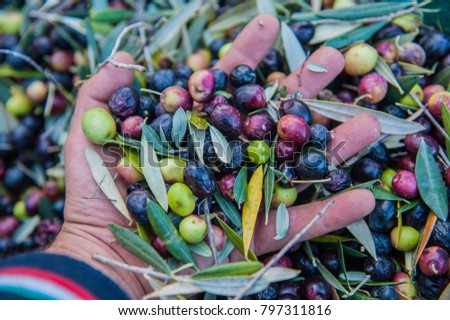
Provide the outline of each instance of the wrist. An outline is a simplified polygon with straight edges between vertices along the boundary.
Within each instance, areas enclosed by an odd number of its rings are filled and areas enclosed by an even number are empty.
[[[141,299],[144,295],[148,285],[143,277],[122,269],[105,265],[91,258],[94,254],[98,254],[110,259],[129,264],[142,264],[142,262],[129,254],[117,243],[111,243],[114,239],[112,235],[108,235],[109,230],[107,229],[83,225],[79,226],[75,224],[66,222],[52,245],[45,251],[52,253],[66,255],[78,260],[82,261],[103,273],[115,282],[133,299]]]

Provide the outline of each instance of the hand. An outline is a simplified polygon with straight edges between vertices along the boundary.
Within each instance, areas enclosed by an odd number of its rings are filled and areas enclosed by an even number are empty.
[[[99,253],[112,259],[135,265],[145,265],[127,252],[116,243],[107,227],[109,223],[127,226],[128,222],[113,206],[109,201],[89,199],[96,193],[97,186],[91,175],[84,156],[86,147],[94,147],[83,134],[81,127],[81,120],[84,112],[90,108],[100,106],[106,108],[109,96],[119,87],[132,83],[134,72],[123,69],[118,69],[111,65],[107,65],[96,75],[87,81],[80,89],[70,132],[65,147],[65,162],[67,193],[66,197],[65,222],[61,231],[53,245],[49,248],[49,252],[65,254],[83,260],[107,274],[129,293],[132,298],[139,299],[150,289],[145,280],[128,272],[100,264],[91,258],[93,253]],[[252,20],[236,39],[230,49],[216,66],[228,73],[238,64],[247,64],[254,69],[277,37],[279,30],[278,20],[269,15],[260,15]],[[375,201],[370,190],[356,189],[333,197],[335,203],[307,234],[305,239],[309,239],[344,227],[354,221],[363,217],[372,211]],[[333,130],[329,159],[334,165],[338,164],[337,159],[347,159],[376,140],[380,134],[380,125],[374,116],[365,114],[354,118]],[[336,49],[323,47],[313,53],[306,63],[319,63],[327,69],[327,73],[315,73],[304,68],[301,73],[299,68],[280,83],[287,86],[290,92],[301,90],[305,98],[313,98],[343,70],[343,57]],[[275,215],[271,213],[268,225],[264,224],[263,219],[258,220],[254,236],[253,249],[257,255],[280,249],[289,239],[303,228],[327,203],[322,201],[289,208],[290,218],[290,229],[287,237],[280,241],[272,241],[275,234]],[[133,64],[131,56],[125,53],[118,53],[114,59],[119,62]],[[332,148],[342,141],[346,142],[337,154]],[[234,252],[230,257],[231,261],[242,259],[239,253]],[[118,181],[120,191],[125,191],[125,186]],[[202,266],[209,263],[202,260]]]

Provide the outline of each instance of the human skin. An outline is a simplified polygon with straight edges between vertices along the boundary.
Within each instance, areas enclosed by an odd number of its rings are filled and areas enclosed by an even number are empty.
[[[106,225],[111,223],[129,228],[129,221],[119,213],[109,201],[91,199],[97,191],[97,186],[91,175],[84,155],[86,148],[93,148],[100,153],[100,148],[89,142],[82,132],[81,123],[84,112],[93,107],[107,108],[107,102],[110,95],[118,88],[132,83],[135,72],[106,65],[100,72],[91,78],[80,88],[71,127],[65,148],[66,195],[65,221],[57,238],[47,251],[51,253],[64,254],[83,261],[98,269],[110,277],[134,299],[139,299],[151,290],[146,280],[142,277],[121,269],[108,266],[92,259],[92,255],[97,253],[110,259],[136,266],[147,266],[142,261],[130,254],[117,243]],[[254,68],[274,42],[279,32],[279,21],[266,13],[253,19],[235,40],[232,47],[215,66],[229,73],[237,64],[246,64]],[[307,233],[304,239],[309,239],[344,227],[354,221],[362,218],[372,211],[375,203],[372,193],[364,189],[355,189],[330,198],[336,201],[324,215]],[[342,71],[345,61],[338,50],[324,47],[313,53],[306,63],[312,62],[319,63],[327,69],[327,73],[316,73],[300,68],[283,80],[281,84],[286,85],[291,93],[301,90],[304,97],[312,98]],[[268,225],[264,225],[264,219],[259,219],[256,226],[252,247],[257,255],[278,250],[313,218],[330,200],[326,200],[289,208],[290,224],[288,236],[280,241],[271,241],[275,235],[275,215],[271,214]],[[338,157],[334,157],[333,164],[337,164],[337,159],[347,159],[375,141],[380,135],[380,125],[376,118],[368,114],[363,114],[333,129],[331,145],[343,144]],[[134,61],[129,54],[121,52],[115,56],[115,61],[130,64]],[[239,252],[233,252],[230,256],[230,262],[243,259]],[[199,264],[203,266],[211,265],[211,260],[198,257]],[[117,180],[119,189],[125,197],[126,186]],[[113,174],[115,169],[110,169]]]

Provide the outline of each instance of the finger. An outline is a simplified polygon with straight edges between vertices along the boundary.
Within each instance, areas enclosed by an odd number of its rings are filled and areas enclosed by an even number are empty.
[[[265,219],[261,216],[257,222],[255,231],[254,246],[255,254],[260,255],[281,249],[287,243],[309,223],[331,200],[336,201],[325,213],[320,219],[305,235],[301,240],[303,241],[343,228],[353,222],[364,217],[372,211],[375,204],[375,200],[372,194],[369,190],[361,189],[355,189],[333,197],[329,199],[308,204],[289,208],[289,228],[287,236],[281,240],[276,241],[272,239],[276,236],[276,215],[274,211],[269,214],[269,220],[267,225],[265,225]]]
[[[261,14],[256,17],[245,27],[234,41],[231,47],[221,59],[217,63],[215,67],[229,74],[237,65],[243,64],[247,65],[254,70],[260,61],[271,47],[278,35],[279,29],[279,21],[274,17],[268,14]]]
[[[299,90],[301,91],[304,98],[313,98],[341,73],[344,67],[344,59],[342,54],[336,49],[329,47],[321,47],[315,51],[306,61],[305,63],[287,77],[281,80],[280,85],[287,86],[289,93],[293,93]],[[327,71],[322,73],[310,71],[307,67],[310,63],[318,64],[324,67]]]

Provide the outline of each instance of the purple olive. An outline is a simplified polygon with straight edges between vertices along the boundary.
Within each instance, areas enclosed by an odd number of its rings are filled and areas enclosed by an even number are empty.
[[[309,125],[313,124],[312,123],[312,115],[311,111],[307,105],[303,102],[301,100],[295,99],[288,99],[290,100],[285,100],[281,102],[280,109],[280,113],[282,116],[290,114],[295,115],[303,119]]]
[[[276,144],[275,151],[275,155],[278,162],[284,162],[286,161],[291,163],[295,161],[295,155],[299,150],[298,146],[292,141],[288,141],[278,140]]]
[[[121,87],[114,92],[109,99],[108,105],[112,113],[119,118],[124,119],[135,114],[137,110],[140,103],[139,93],[133,88],[129,86]]]
[[[123,121],[121,128],[122,135],[125,137],[133,139],[140,140],[142,132],[142,125],[144,121],[144,119],[140,116],[131,116]]]
[[[243,131],[246,136],[250,139],[256,139],[260,140],[265,139],[270,139],[271,134],[275,131],[275,124],[271,117],[266,113],[256,113],[258,114],[249,115],[245,120],[243,126]]]
[[[415,157],[419,149],[422,140],[424,140],[430,149],[431,153],[435,156],[438,154],[439,150],[439,145],[436,140],[431,137],[431,136],[421,133],[417,133],[413,134],[410,134],[406,136],[404,143],[405,143],[405,147],[409,154],[413,157]]]
[[[242,119],[241,115],[237,109],[232,106],[228,104],[218,104],[213,110],[210,115],[210,123],[218,129],[227,136],[231,138],[237,138],[242,132]]]
[[[418,197],[419,193],[417,183],[415,176],[412,172],[408,171],[399,171],[394,177],[392,181],[392,188],[395,193],[400,196],[406,199],[414,199]]]
[[[424,50],[419,44],[412,42],[411,42],[404,45],[403,45],[401,50],[399,50],[399,60],[405,62],[419,66],[423,66],[426,60],[426,54]]]
[[[154,249],[164,258],[169,258],[171,255],[169,251],[167,249],[162,240],[158,237],[154,237],[151,241],[151,244]]]
[[[364,98],[363,101],[369,103],[377,103],[384,99],[387,93],[388,88],[388,84],[385,78],[376,72],[372,72],[362,77],[358,86],[358,92],[359,96],[368,95],[368,97]]]
[[[330,297],[330,287],[328,283],[320,276],[313,276],[309,277],[301,283],[301,290],[303,298],[307,300],[328,300]]]
[[[193,73],[189,79],[188,85],[190,96],[191,94],[192,99],[198,102],[203,103],[210,101],[213,97],[215,84],[215,78],[213,73],[209,70],[199,70]]]
[[[236,107],[240,109],[249,111],[256,110],[263,108],[266,104],[266,100],[264,88],[259,85],[255,84],[250,84],[238,88],[234,93],[234,103]]]
[[[406,170],[412,172],[416,171],[415,170],[415,161],[411,156],[407,155],[402,157],[398,160],[397,165],[398,169],[402,170]]]
[[[0,220],[0,238],[7,237],[11,236],[20,224],[19,220],[16,217],[12,216],[8,216]]]
[[[306,121],[299,117],[291,114],[289,114],[282,117],[279,121],[277,126],[277,130],[280,138],[286,141],[293,141],[296,145],[301,146],[305,144],[309,140],[310,136],[310,129]]]
[[[219,189],[226,199],[233,201],[235,200],[233,190],[236,178],[236,174],[227,174],[220,179],[219,185]]]
[[[192,110],[192,99],[188,91],[181,87],[175,86],[171,86],[165,89],[164,89],[160,98],[160,103],[166,112],[171,113],[175,113],[180,107],[186,110]]]
[[[446,274],[449,268],[449,255],[446,250],[438,246],[432,246],[425,249],[422,254],[419,260],[419,267],[422,272],[426,275],[432,277],[436,276],[440,276]]]
[[[39,203],[41,199],[45,197],[44,191],[37,189],[31,192],[26,196],[25,200],[25,204],[26,210],[29,215],[35,215],[39,213]]]

